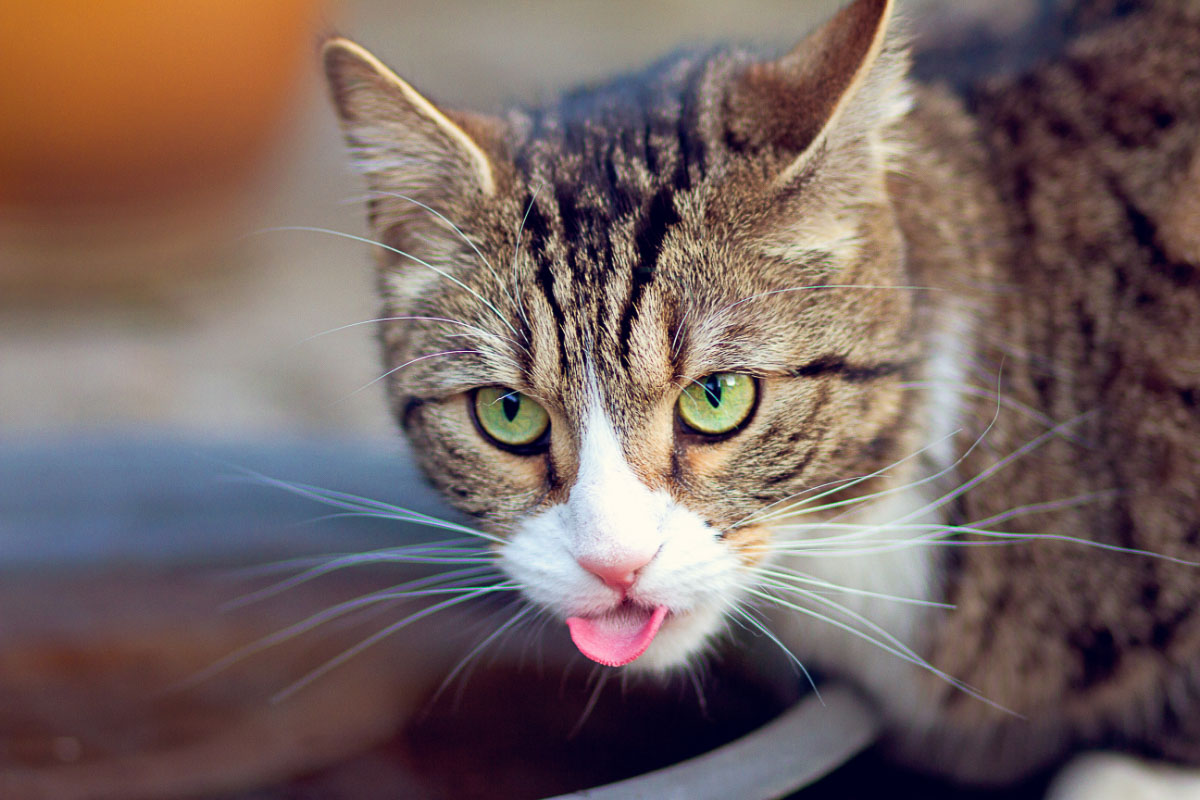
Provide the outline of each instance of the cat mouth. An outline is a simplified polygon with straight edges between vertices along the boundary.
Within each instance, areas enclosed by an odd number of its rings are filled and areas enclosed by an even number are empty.
[[[666,606],[648,607],[626,603],[604,614],[588,617],[569,617],[566,621],[572,641],[584,656],[602,665],[616,667],[623,666],[637,659],[644,653],[658,633],[669,612]]]

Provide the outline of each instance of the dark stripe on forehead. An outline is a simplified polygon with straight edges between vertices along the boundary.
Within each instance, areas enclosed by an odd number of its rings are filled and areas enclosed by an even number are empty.
[[[643,157],[649,173],[654,174],[658,172],[659,166],[659,155],[655,149],[654,142],[653,122],[648,118],[643,127]]]
[[[598,173],[602,172],[604,177],[603,186],[606,191],[609,204],[617,216],[624,216],[636,209],[636,202],[627,181],[623,180],[617,162],[618,155],[620,151],[619,144],[615,139],[611,139],[607,144],[601,167]]]
[[[707,59],[696,62],[686,79],[685,89],[680,93],[680,111],[675,123],[678,152],[678,159],[672,181],[675,187],[680,190],[690,189],[693,184],[693,168],[699,176],[706,169],[707,147],[700,130],[700,100],[703,89],[702,84],[708,68]]]
[[[637,259],[632,271],[630,293],[618,325],[618,345],[622,363],[629,369],[630,342],[632,326],[639,309],[639,304],[645,287],[654,280],[658,260],[661,253],[662,245],[671,228],[681,221],[674,200],[676,191],[670,187],[662,187],[654,194],[645,212],[637,222],[634,235]]]
[[[567,363],[565,337],[565,318],[564,313],[555,296],[554,291],[555,278],[549,262],[544,261],[538,268],[536,274],[536,282],[544,297],[550,309],[558,344],[558,357],[561,370],[565,369]]]
[[[550,227],[548,221],[537,205],[536,198],[532,193],[527,203],[522,232],[527,239],[530,252],[535,262],[540,262],[544,256],[547,240],[550,235]]]
[[[556,184],[554,188],[554,195],[558,205],[559,216],[562,227],[565,244],[572,249],[578,242],[581,230],[580,210],[577,205],[576,185],[569,181],[563,181]]]
[[[675,190],[669,186],[659,189],[652,197],[646,211],[639,220],[634,234],[638,261],[635,267],[635,280],[638,268],[653,272],[661,250],[662,244],[670,229],[681,220],[674,201]]]

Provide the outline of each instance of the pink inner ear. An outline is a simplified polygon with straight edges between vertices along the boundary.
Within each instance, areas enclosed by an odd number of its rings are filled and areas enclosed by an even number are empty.
[[[572,640],[583,655],[600,664],[616,667],[630,663],[642,655],[656,636],[668,612],[667,606],[659,606],[652,610],[641,608],[619,609],[615,612],[594,618],[570,617],[566,621]]]

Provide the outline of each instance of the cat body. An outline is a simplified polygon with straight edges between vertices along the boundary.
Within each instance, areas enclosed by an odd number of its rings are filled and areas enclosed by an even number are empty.
[[[1079,421],[985,485],[990,490],[965,492],[956,513],[964,519],[984,519],[1017,508],[1090,495],[1095,499],[1034,518],[1036,531],[1157,553],[1193,563],[1200,559],[1200,398],[1198,394],[1200,281],[1196,203],[1200,195],[1200,29],[1196,7],[1160,5],[1155,12],[1139,14],[1076,42],[1062,58],[1025,76],[990,85],[972,97],[973,115],[1005,222],[988,315],[977,318],[975,358],[990,365],[1003,364],[1003,396],[1058,421]],[[957,609],[937,625],[931,661],[1028,718],[1006,735],[997,719],[995,736],[979,736],[991,726],[946,695],[938,721],[952,750],[974,739],[978,750],[966,761],[998,763],[1007,749],[1017,766],[1069,745],[1126,747],[1193,763],[1200,761],[1196,672],[1200,664],[1200,576],[1187,564],[1042,540],[1037,545],[963,550],[952,555],[945,597]],[[1011,452],[1046,432],[1031,414],[1001,414],[989,438],[998,454]],[[997,459],[988,449],[976,449],[963,463],[963,475],[980,475]],[[976,404],[976,423],[990,412]]]
[[[335,102],[372,191],[370,226],[381,247],[382,337],[394,410],[435,486],[502,540],[489,552],[531,605],[563,623],[588,658],[625,669],[669,671],[702,656],[733,627],[760,629],[805,663],[860,684],[888,717],[894,751],[913,765],[977,782],[1007,783],[1087,748],[1111,748],[1200,765],[1200,570],[1200,251],[1200,14],[1193,3],[1160,4],[1080,39],[1057,61],[958,97],[908,80],[908,54],[885,0],[857,0],[780,60],[728,49],[673,57],[639,74],[566,94],[552,105],[494,116],[440,110],[353,43],[333,39],[324,50]]]

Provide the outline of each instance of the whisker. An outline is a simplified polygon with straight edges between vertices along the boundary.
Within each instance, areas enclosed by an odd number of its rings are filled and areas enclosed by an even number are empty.
[[[899,603],[947,609],[953,609],[954,605],[940,602],[894,595],[849,587],[822,580],[796,571],[783,568],[772,569],[759,567],[754,569],[752,573],[770,583],[776,588],[802,593],[810,590],[803,590],[790,582],[795,581],[806,584],[820,586],[835,592],[886,600]]]
[[[803,510],[791,512],[795,516],[807,515],[840,507],[858,505],[886,496],[910,490],[937,480],[950,473],[965,461],[979,446],[985,439],[999,419],[1001,407],[998,402],[991,421],[966,450],[950,465],[928,476],[909,483],[854,498],[833,502],[818,507],[806,508],[807,503],[819,499],[823,495],[819,495],[800,505]],[[1044,436],[1056,434],[1058,429],[1079,420],[1086,414],[1073,420],[1051,429]],[[951,438],[961,432],[956,430],[935,443],[926,446],[925,450]],[[853,483],[835,490],[840,492],[853,485]],[[920,513],[939,506],[935,506],[924,508]],[[915,511],[908,518],[921,515]],[[773,519],[779,518],[782,514],[771,515]],[[917,455],[912,453],[907,459]]]
[[[596,706],[602,692],[613,672],[609,670],[601,670],[592,691],[579,719],[566,736],[567,741],[573,740],[582,730],[586,722],[590,717]]]
[[[824,704],[817,686],[810,673],[799,659],[764,623],[759,620],[747,609],[736,606],[731,606],[730,611],[739,617],[765,636],[779,648],[800,671],[808,682],[815,696]]]
[[[470,662],[493,642],[520,622],[526,619],[535,608],[527,605],[520,609],[514,615],[476,645],[458,662],[442,681],[428,703],[433,704]]]
[[[685,310],[683,316],[675,329],[672,339],[669,352],[673,359],[678,357],[677,346],[679,337],[686,322],[693,309],[690,304]]]
[[[520,244],[527,221],[538,196],[545,184],[541,183],[533,193],[519,227],[514,246],[513,255],[510,267],[513,289],[512,293],[515,299],[518,312],[527,330],[529,327],[529,321],[524,311],[518,284],[516,267],[520,248]],[[528,332],[525,337],[528,343]]]
[[[273,232],[290,231],[301,231],[323,233],[344,238],[379,247],[407,258],[427,268],[450,281],[471,294],[492,311],[501,322],[515,335],[519,335],[516,329],[491,302],[465,284],[444,271],[411,254],[377,241],[356,235],[330,229],[310,226],[277,226],[258,230],[258,234]]]
[[[981,527],[1025,515],[1050,512],[1083,505],[1119,494],[1116,489],[1014,508],[978,521],[955,525],[928,523],[889,523],[881,525],[866,525],[819,523],[778,526],[782,529],[814,529],[844,528],[852,532],[836,536],[800,540],[771,545],[772,550],[801,555],[811,554],[815,551],[831,555],[862,555],[894,551],[909,547],[934,545],[965,546],[1002,545],[1017,541],[1051,540],[1072,543],[1108,551],[1143,556],[1167,561],[1185,566],[1200,566],[1199,563],[1155,552],[1059,534],[995,531]],[[877,531],[892,530],[930,531],[918,537],[894,540],[871,539],[868,545],[845,549],[844,544],[857,545],[861,538]],[[945,540],[961,534],[970,534],[1004,541],[990,542]],[[835,552],[826,552],[831,546]]]
[[[931,380],[907,382],[899,384],[899,388],[906,389],[926,388],[938,384],[952,384],[956,390],[968,395],[995,401],[1006,408],[1027,416],[1048,428],[1052,428],[1058,424],[1053,418],[1024,403],[990,389],[969,384],[956,382]],[[1072,435],[1068,435],[1063,438],[1082,446],[1089,447],[1089,443]]]
[[[945,531],[952,535],[957,532],[974,532],[982,526],[1023,516],[1085,505],[1118,494],[1116,490],[1090,493],[1063,499],[1017,507],[982,520],[958,524],[940,523],[896,523],[862,524],[828,521],[809,523],[793,523],[774,526],[780,530],[816,530],[821,531],[843,529],[849,533],[825,537],[810,538],[778,544],[783,547],[795,546],[799,547],[814,546],[830,543],[834,544],[864,538],[872,533],[884,530],[930,530]]]
[[[785,551],[790,558],[854,558],[879,555],[923,547],[970,548],[997,547],[1011,546],[1020,541],[1031,541],[1042,538],[1043,534],[1006,534],[1013,539],[985,540],[961,540],[942,538],[871,539],[869,544],[841,547],[825,546],[810,550],[798,549]],[[1146,556],[1174,562],[1186,566],[1195,566],[1195,562],[1189,562],[1147,551],[1131,551],[1131,554]],[[1099,548],[1127,552],[1115,546],[1108,545]],[[1081,539],[1071,542],[1083,545],[1095,544]],[[977,531],[980,536],[995,535],[990,531]],[[1048,538],[1058,538],[1053,535],[1044,535]]]
[[[229,580],[247,580],[289,571],[309,569],[325,563],[331,559],[341,558],[353,554],[349,553],[326,553],[318,555],[295,557],[269,562],[227,569],[222,571],[222,577]],[[476,539],[461,538],[407,545],[373,551],[365,551],[364,555],[394,551],[402,553],[410,549],[418,552],[423,548],[435,548],[444,550],[448,555],[462,551],[469,553],[485,553]],[[317,519],[324,519],[341,516],[341,514],[323,516]]]
[[[908,662],[930,669],[934,669],[907,645],[878,625],[869,621],[842,605],[812,593],[803,592],[806,598],[828,603],[843,613],[850,615],[877,632],[884,638],[882,642],[866,633],[837,620],[828,617],[815,611],[769,593],[755,589],[748,589],[751,594],[811,617],[834,625],[840,629],[857,636]]]
[[[434,518],[428,522],[411,517],[403,513],[375,511],[341,511],[308,518],[300,522],[294,523],[295,526],[314,525],[331,520],[350,519],[375,519],[399,522],[420,524],[437,529],[454,530],[455,523]],[[473,552],[477,554],[485,554],[489,552],[481,547],[478,539],[483,537],[478,536],[466,544],[446,548],[445,559],[452,559],[454,553],[462,550],[466,556]],[[431,547],[442,546],[443,542],[431,542],[420,545],[412,545],[412,547],[427,546]],[[401,552],[403,547],[391,548]],[[446,542],[456,541],[447,538]]]
[[[361,608],[394,599],[406,599],[453,594],[474,597],[496,591],[505,591],[516,589],[516,585],[492,584],[481,586],[467,586],[421,589],[414,591],[405,590],[405,584],[398,584],[392,587],[343,602],[313,614],[300,621],[239,648],[219,659],[183,682],[182,686],[193,686],[208,680],[247,658],[284,643],[294,638]]]
[[[339,654],[271,697],[272,704],[281,703],[306,687],[367,649],[409,625],[443,610],[480,597],[491,592],[507,590],[502,585],[476,589],[460,596],[448,599],[414,613],[397,622],[393,623]],[[516,587],[510,585],[509,590]]]
[[[791,515],[798,509],[803,509],[809,504],[825,497],[842,492],[868,480],[878,477],[936,447],[960,433],[961,429],[955,431],[872,473],[854,478],[843,479],[826,483],[797,493],[802,494],[829,486],[833,487],[819,494],[764,516],[757,516],[778,503],[787,501],[796,495],[784,499],[753,513],[731,527],[737,527],[752,521],[761,523]],[[835,504],[829,504],[805,510],[805,514],[852,503],[861,498],[851,498]],[[920,483],[915,483],[862,496],[861,500],[873,499],[884,494],[912,487]]]
[[[332,328],[306,337],[297,342],[296,347],[321,337],[360,326],[389,322],[414,321],[434,322],[461,326],[480,336],[509,343],[523,350],[527,348],[515,340],[486,330],[462,321],[443,317],[412,315],[391,316],[359,321]]]
[[[906,662],[926,670],[962,691],[996,709],[1020,718],[1019,714],[987,698],[976,689],[931,665],[890,633],[853,611],[821,595],[809,594],[808,599],[831,606],[880,634],[885,640],[880,640],[854,627],[813,610],[762,591],[750,588],[748,592],[765,600],[834,626],[854,636],[874,645]]]
[[[352,554],[338,557],[317,566],[312,567],[294,576],[274,583],[264,588],[248,593],[223,604],[219,609],[223,612],[234,611],[279,595],[332,572],[352,566],[383,563],[447,563],[435,561],[420,561],[414,562],[407,559],[390,558],[384,555],[387,551],[375,551],[370,553]],[[465,577],[474,574],[482,574],[491,570],[491,566],[478,566],[478,567],[441,572],[406,585],[414,588],[431,582],[435,583],[450,576]],[[481,559],[473,563],[488,563]]]
[[[375,511],[348,511],[325,515],[319,519],[344,518],[361,519],[375,519],[422,524],[429,527],[454,531],[461,529],[454,523],[436,519],[427,521],[412,517],[403,513]],[[487,534],[479,533],[477,537],[499,542],[499,539],[494,539]]]
[[[413,364],[432,358],[451,355],[466,354],[486,356],[485,352],[478,350],[452,350],[428,354],[414,358],[388,370],[368,383],[364,384],[340,399],[340,403],[347,400],[403,369]]]
[[[245,468],[237,467],[244,477],[327,505],[366,516],[381,515],[385,518],[461,533],[499,543],[503,541],[500,537],[472,528],[411,510],[347,493],[296,482],[291,482],[270,477]]]
[[[808,514],[848,505],[858,505],[874,499],[914,488],[939,479],[957,468],[985,439],[999,419],[1001,404],[997,402],[996,408],[989,423],[974,441],[953,463],[931,475],[905,485],[838,502],[803,510],[795,515]],[[866,476],[851,481],[845,485],[834,488],[799,503],[777,511],[763,519],[777,519],[826,496],[844,491],[864,481],[877,476],[951,439],[961,433],[961,429],[957,429],[938,440],[922,448],[892,464]],[[1003,364],[997,375],[997,388],[1002,380]],[[1001,396],[997,390],[997,400]]]
[[[372,195],[381,195],[393,197],[405,200],[429,212],[448,225],[477,255],[494,277],[499,287],[515,305],[513,297],[509,295],[503,281],[488,260],[470,238],[466,236],[460,228],[441,213],[426,204],[406,195],[394,192],[376,190],[372,190]]]
[[[897,520],[896,524],[902,524],[943,506],[982,483],[1007,466],[1034,451],[1066,429],[1093,415],[1096,412],[1087,412],[1058,425],[1031,440],[997,462],[984,469],[980,473],[944,495]],[[956,463],[961,462],[971,450],[968,450]]]

